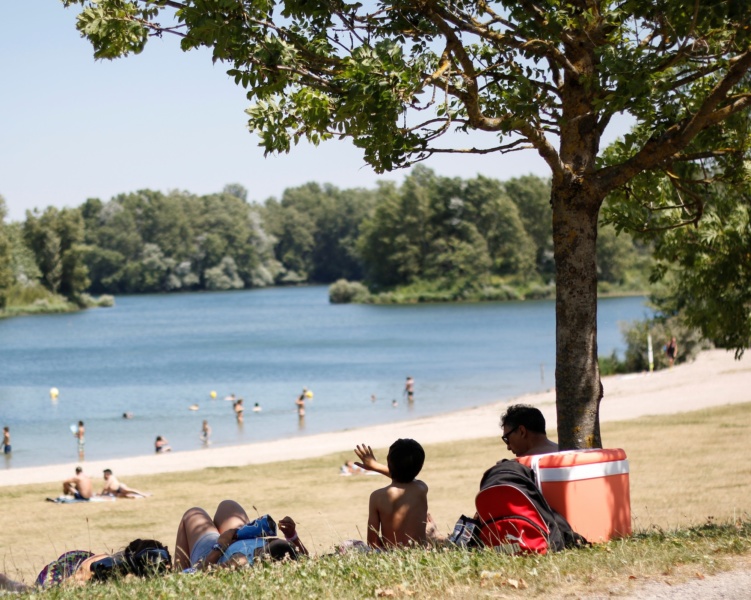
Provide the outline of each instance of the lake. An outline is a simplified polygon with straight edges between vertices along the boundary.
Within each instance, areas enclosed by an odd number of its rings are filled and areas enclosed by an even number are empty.
[[[86,427],[86,459],[95,460],[152,453],[156,435],[167,437],[174,451],[201,448],[199,434],[204,418],[211,424],[213,446],[301,436],[442,413],[548,389],[554,386],[555,320],[553,301],[387,306],[329,304],[327,286],[225,292],[117,297],[114,308],[95,309],[69,314],[22,317],[0,320],[0,426],[10,426],[13,453],[5,468],[22,467],[75,461],[79,454],[69,425],[83,419]],[[643,297],[600,299],[598,311],[598,344],[600,356],[624,350],[620,324],[650,316]],[[294,402],[305,386],[313,392],[303,422],[298,420]],[[231,402],[224,399],[231,394],[244,398],[245,423],[236,423]],[[415,378],[415,402],[409,405],[403,394],[406,376]],[[263,412],[254,413],[249,409],[258,401]],[[53,386],[60,391],[56,400],[49,395]]]

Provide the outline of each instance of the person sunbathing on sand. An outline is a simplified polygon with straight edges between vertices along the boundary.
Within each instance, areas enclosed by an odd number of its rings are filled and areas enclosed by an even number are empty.
[[[120,498],[127,498],[132,499],[136,498],[147,497],[151,495],[131,488],[122,483],[115,477],[110,469],[105,469],[103,472],[103,476],[105,480],[105,485],[99,495],[108,495]]]
[[[307,555],[307,551],[296,531],[296,523],[288,516],[277,523],[286,540],[275,538],[277,524],[267,515],[252,522],[243,507],[233,500],[224,500],[218,506],[212,519],[203,508],[195,507],[185,512],[179,524],[176,537],[173,569],[180,572],[187,569],[205,570],[253,565],[255,559],[265,556],[273,560],[297,559],[300,554]]]
[[[361,461],[354,464],[363,469],[380,473],[392,479],[389,485],[373,492],[370,497],[367,533],[367,544],[373,548],[384,548],[402,545],[427,544],[429,535],[432,537],[435,528],[428,512],[428,504],[427,500],[428,486],[422,481],[415,479],[422,468],[425,456],[422,446],[413,439],[399,439],[391,445],[387,458],[387,465],[383,465],[377,461],[371,448],[364,444],[356,446],[355,453]]]

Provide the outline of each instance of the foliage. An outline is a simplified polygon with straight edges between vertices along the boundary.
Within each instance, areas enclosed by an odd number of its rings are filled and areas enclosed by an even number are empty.
[[[535,299],[554,297],[554,273],[549,271],[549,249],[552,237],[549,219],[549,183],[533,175],[502,182],[481,176],[468,180],[442,177],[426,167],[417,167],[401,186],[382,182],[376,190],[344,189],[313,183],[285,190],[280,200],[271,197],[261,206],[246,203],[247,191],[237,184],[227,185],[221,194],[198,196],[185,192],[164,193],[148,190],[119,195],[106,202],[89,198],[79,209],[83,219],[85,244],[80,248],[91,281],[89,293],[146,293],[194,290],[224,290],[294,283],[366,280],[374,294],[332,294],[341,300],[395,303]],[[598,262],[601,272],[600,285],[618,291],[646,288],[646,246],[634,241],[625,232],[616,237],[611,226],[602,228]],[[11,241],[14,273],[17,281],[32,282],[42,277],[36,259],[20,235],[25,224],[7,225]]]
[[[265,231],[258,211],[243,199],[246,193],[240,186],[230,185],[223,193],[199,197],[183,192],[162,193],[146,190],[120,195],[105,203],[97,199],[88,199],[81,209],[86,225],[87,249],[85,259],[92,277],[91,292],[98,293],[157,292],[198,289],[231,289],[270,285],[280,271],[280,266],[273,258],[273,239]]]
[[[329,299],[332,304],[347,303],[367,303],[370,299],[370,293],[364,285],[358,282],[351,282],[341,278],[329,287]]]
[[[80,302],[73,303],[61,295],[52,293],[40,283],[36,282],[16,283],[10,286],[6,293],[7,302],[4,310],[0,316],[10,316],[36,314],[65,313],[80,310],[81,306]]]
[[[362,280],[362,264],[354,249],[359,235],[361,223],[373,206],[374,194],[370,191],[360,189],[340,190],[334,186],[309,183],[302,186],[286,189],[278,202],[275,198],[268,199],[262,210],[263,219],[270,234],[276,239],[275,256],[287,270],[285,281],[305,281],[319,283],[330,283],[340,278]]]
[[[8,232],[9,226],[5,224],[6,210],[4,198],[0,195],[0,311],[4,308],[7,302],[7,291],[14,281],[14,274],[12,268],[12,243]]]
[[[54,294],[58,293],[75,301],[80,294],[89,287],[88,271],[83,260],[85,251],[84,244],[84,223],[79,209],[58,209],[54,207],[49,207],[42,213],[27,211],[23,229],[24,241],[33,254],[37,266],[41,274],[41,282]]]
[[[503,188],[517,206],[525,229],[534,241],[536,248],[536,267],[539,273],[546,279],[554,277],[555,266],[553,259],[552,210],[550,198],[551,189],[550,182],[538,177],[528,175],[504,181]]]
[[[654,300],[667,315],[680,314],[689,326],[696,328],[717,347],[734,349],[738,358],[751,346],[751,227],[751,179],[732,186],[715,185],[711,189],[711,201],[705,209],[705,214],[697,227],[671,231],[658,242],[655,254],[658,261],[652,278],[666,282],[667,292]]]
[[[437,282],[443,290],[480,286],[489,276],[511,274],[527,276],[534,271],[534,246],[521,221],[517,207],[505,193],[500,182],[483,177],[470,180],[453,179],[437,176],[432,170],[417,166],[399,189],[392,185],[380,185],[376,209],[363,225],[358,247],[365,266],[367,280],[373,290],[406,286],[421,281]]]

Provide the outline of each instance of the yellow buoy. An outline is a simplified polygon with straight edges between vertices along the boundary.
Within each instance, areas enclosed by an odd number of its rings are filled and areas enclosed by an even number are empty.
[[[309,390],[307,390],[304,394],[306,398],[313,398],[313,392]]]
[[[59,391],[56,387],[52,387],[49,392],[50,396],[52,399],[56,399],[58,397],[59,393]]]
[[[216,399],[217,395],[216,391],[211,390],[213,391],[210,392],[210,396],[212,399]]]

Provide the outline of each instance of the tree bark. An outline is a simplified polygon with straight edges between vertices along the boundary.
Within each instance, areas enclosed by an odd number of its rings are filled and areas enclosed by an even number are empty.
[[[556,395],[558,438],[561,450],[602,447],[599,423],[599,405],[602,395],[597,352],[597,289],[596,256],[597,223],[601,199],[596,192],[584,189],[579,179],[571,178],[554,185],[552,190],[554,254],[556,267]]]

